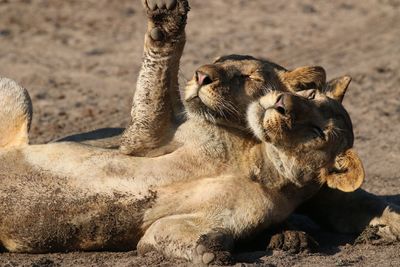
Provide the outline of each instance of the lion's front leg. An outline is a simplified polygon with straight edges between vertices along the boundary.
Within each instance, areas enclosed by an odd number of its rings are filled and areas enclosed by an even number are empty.
[[[131,112],[131,123],[122,136],[120,149],[124,154],[144,155],[147,151],[160,146],[168,142],[172,136],[182,111],[182,104],[179,97],[178,77],[179,63],[185,43],[185,28],[189,6],[187,0],[142,0],[143,4],[147,13],[148,21],[147,31],[145,35],[144,53],[142,66],[139,74]]]
[[[364,231],[370,227],[374,228],[374,234],[378,237],[388,241],[400,240],[400,209],[397,205],[390,204],[377,196],[360,189],[353,192],[347,193],[324,187],[318,194],[301,207],[300,211],[305,213],[317,222],[341,233],[359,233]]]
[[[139,242],[137,247],[139,254],[144,254],[150,251],[158,251],[168,257],[185,259],[197,264],[219,264],[217,265],[234,263],[233,262],[230,252],[233,248],[233,238],[229,232],[221,228],[214,228],[210,223],[206,221],[204,216],[186,214],[184,215],[176,215],[160,219],[153,223]]]

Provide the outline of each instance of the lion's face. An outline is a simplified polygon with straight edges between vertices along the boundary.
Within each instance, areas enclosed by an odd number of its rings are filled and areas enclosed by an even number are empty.
[[[201,117],[213,123],[242,129],[246,129],[246,110],[249,104],[259,97],[272,90],[286,91],[291,90],[292,85],[301,83],[302,84],[312,83],[314,86],[325,82],[325,74],[322,68],[310,67],[303,68],[297,75],[294,71],[290,72],[280,66],[265,60],[261,60],[248,56],[231,55],[219,58],[212,64],[201,66],[195,73],[193,79],[189,81],[185,89],[182,93],[182,98],[189,117]]]
[[[348,114],[339,101],[330,98],[316,90],[312,89],[299,92],[297,94],[273,92],[269,93],[250,105],[248,112],[248,121],[251,128],[256,136],[263,141],[271,143],[278,147],[286,150],[290,153],[301,154],[306,158],[312,158],[323,163],[332,159],[330,155],[335,155],[348,148],[352,147],[354,139],[351,120]]]
[[[361,161],[352,149],[354,138],[351,120],[341,103],[348,84],[344,86],[339,84],[330,91],[323,93],[314,89],[294,93],[270,92],[250,105],[247,114],[250,127],[258,138],[266,143],[266,151],[278,151],[286,156],[278,158],[278,167],[282,164],[290,169],[285,173],[296,174],[290,179],[307,179],[311,177],[305,173],[316,174],[322,182],[326,182],[329,186],[345,191],[352,191],[360,186],[364,178],[364,172]]]

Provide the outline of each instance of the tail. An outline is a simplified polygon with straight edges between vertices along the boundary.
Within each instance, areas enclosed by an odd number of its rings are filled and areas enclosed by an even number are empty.
[[[26,89],[17,84],[15,81],[5,78],[0,78],[0,148],[16,147],[28,145],[29,141],[28,133],[30,128],[32,117],[32,105],[30,97]]]

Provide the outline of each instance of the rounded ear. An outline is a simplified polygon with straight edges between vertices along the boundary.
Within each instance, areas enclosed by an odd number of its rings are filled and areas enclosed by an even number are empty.
[[[0,77],[0,148],[27,146],[29,142],[29,133],[32,117],[32,105],[30,97],[26,89],[17,84],[16,82],[10,79]]]
[[[346,75],[346,76],[339,77],[331,80],[327,83],[324,89],[324,93],[325,92],[327,96],[340,102],[342,102],[344,96],[351,81],[351,77]]]
[[[354,191],[359,188],[362,184],[364,180],[365,176],[365,172],[361,161],[358,155],[352,149],[348,149],[348,150],[341,154],[336,157],[334,166],[332,169],[321,174],[321,179],[326,182],[329,187],[340,190],[346,192],[350,192]]]
[[[222,57],[223,56],[218,56],[213,59],[213,63],[215,63],[219,61]]]
[[[326,82],[326,72],[322,67],[318,66],[306,66],[300,67],[295,69],[291,71],[284,71],[279,74],[280,78],[282,82],[290,91],[295,92],[308,89],[321,89]]]

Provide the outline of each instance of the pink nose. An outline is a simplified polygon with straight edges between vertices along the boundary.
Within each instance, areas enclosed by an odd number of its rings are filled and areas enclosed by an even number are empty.
[[[196,80],[198,84],[198,85],[202,86],[212,83],[212,79],[206,74],[202,72],[198,71],[194,74],[196,75]]]
[[[277,100],[274,106],[277,111],[282,114],[285,114],[286,112],[285,101],[284,103],[285,99],[285,94],[281,94],[277,99]]]

